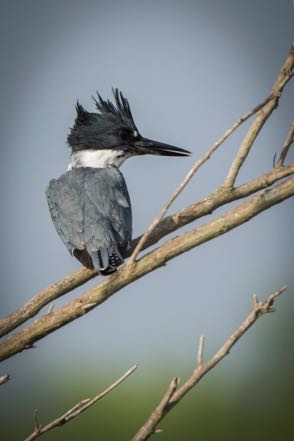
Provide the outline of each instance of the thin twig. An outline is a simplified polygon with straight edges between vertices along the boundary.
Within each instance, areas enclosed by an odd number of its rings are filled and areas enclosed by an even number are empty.
[[[11,378],[11,376],[7,374],[5,375],[4,375],[0,377],[0,385],[4,384],[10,380]]]
[[[232,188],[234,185],[239,172],[243,164],[249,153],[254,142],[261,130],[263,126],[273,111],[278,105],[279,99],[284,87],[294,74],[294,45],[292,45],[287,58],[279,72],[277,79],[272,89],[272,99],[258,112],[254,121],[248,131],[232,163],[224,182],[224,187]]]
[[[169,208],[175,200],[180,194],[187,185],[196,172],[198,171],[203,164],[209,160],[211,156],[224,142],[237,128],[254,114],[264,107],[272,98],[272,95],[270,95],[261,103],[248,112],[246,113],[227,129],[225,133],[208,149],[204,156],[196,161],[195,162],[192,167],[183,180],[154,219],[143,235],[139,241],[132,254],[128,262],[130,266],[134,263],[138,255],[142,249],[149,236],[160,222],[167,212]]]
[[[290,147],[294,141],[294,119],[289,130],[281,152],[279,159],[277,163],[277,166],[283,166],[285,160],[288,153]]]
[[[137,364],[132,367],[106,389],[102,392],[92,398],[88,398],[81,401],[62,415],[51,422],[43,426],[39,424],[38,413],[37,408],[34,413],[34,421],[35,429],[33,433],[27,437],[24,441],[31,441],[37,438],[43,434],[54,428],[62,426],[71,420],[79,415],[86,410],[95,403],[109,393],[121,383],[137,369]]]
[[[149,273],[162,266],[175,257],[188,251],[193,248],[222,235],[248,221],[262,212],[294,195],[294,176],[281,183],[273,188],[269,188],[258,194],[222,215],[207,223],[165,242],[163,245],[142,257],[137,263],[134,271],[129,272],[127,268],[123,267],[99,285],[92,288],[75,298],[65,305],[55,309],[50,315],[46,314],[40,317],[31,324],[0,342],[0,360],[4,360],[21,351],[28,345],[30,345],[43,338],[50,333],[83,315],[106,300],[122,288]]]
[[[35,409],[34,412],[34,425],[35,429],[34,433],[35,433],[39,434],[41,430],[41,426],[39,422],[38,415],[38,409]]]
[[[203,356],[204,348],[205,338],[204,336],[200,336],[198,349],[197,358],[197,366],[200,370],[202,368],[203,364]]]
[[[50,303],[52,304],[49,306],[47,314],[50,314],[54,309],[54,303]]]
[[[284,292],[287,288],[285,285],[263,301],[259,301],[255,298],[252,310],[244,321],[239,327],[225,342],[211,359],[206,363],[202,364],[202,358],[204,339],[202,336],[200,339],[198,351],[198,366],[193,372],[186,382],[181,386],[177,388],[177,383],[172,382],[160,403],[151,414],[147,420],[132,439],[132,441],[146,441],[152,434],[156,433],[156,427],[158,424],[165,416],[196,384],[229,353],[231,349],[250,327],[255,323],[257,319],[263,315],[274,311],[273,306],[274,300]],[[174,387],[171,388],[172,383]]]

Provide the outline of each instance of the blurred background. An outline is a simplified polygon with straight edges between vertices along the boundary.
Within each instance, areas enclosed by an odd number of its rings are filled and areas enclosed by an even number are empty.
[[[293,40],[293,6],[291,1],[260,0],[134,1],[63,0],[47,2],[10,0],[1,3],[0,27],[1,63],[1,150],[0,173],[1,209],[1,316],[13,311],[40,290],[78,268],[78,262],[70,256],[54,230],[44,195],[48,181],[66,171],[69,158],[66,137],[75,116],[74,108],[77,98],[89,111],[94,109],[91,97],[98,89],[104,98],[111,96],[111,87],[119,87],[129,99],[137,126],[143,135],[193,151],[193,158],[133,158],[122,166],[133,204],[134,237],[143,232],[196,159],[241,115],[266,98]],[[277,312],[260,320],[241,340],[228,357],[197,386],[169,415],[160,426],[165,431],[158,436],[162,441],[223,440],[279,441],[293,438],[294,355],[293,344],[293,201],[288,200],[229,233],[181,256],[126,288],[95,310],[37,343],[36,348],[17,355],[1,364],[1,375],[8,372],[14,379],[1,388],[1,440],[21,440],[33,430],[33,410],[38,407],[41,424],[54,419],[83,398],[95,395],[138,361],[140,367],[124,384],[73,422],[44,436],[44,440],[90,440],[127,441],[144,421],[176,374],[184,381],[195,367],[198,339],[203,333],[206,337],[205,358],[210,357],[249,313],[254,292],[262,298],[287,282],[289,290],[277,303]],[[274,153],[280,151],[293,116],[294,84],[288,84],[279,106],[265,126],[240,174],[238,182],[245,182],[271,169]],[[206,195],[221,183],[248,127],[248,122],[229,140],[199,172],[173,206],[173,212]],[[54,303],[56,308],[98,282],[98,278]]]

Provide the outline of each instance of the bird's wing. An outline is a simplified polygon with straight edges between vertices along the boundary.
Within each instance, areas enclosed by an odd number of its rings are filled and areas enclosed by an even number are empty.
[[[71,253],[72,253],[74,249],[84,249],[84,239],[83,230],[84,224],[82,204],[80,199],[81,191],[80,182],[75,180],[74,174],[72,172],[68,172],[60,177],[59,179],[52,179],[49,184],[46,190],[46,196],[51,216],[55,227],[61,239]]]
[[[110,223],[118,243],[123,248],[127,248],[131,240],[132,234],[132,216],[130,199],[126,185],[123,176],[116,167],[109,167],[102,169],[90,169],[92,176],[88,175],[87,179],[85,179],[85,192],[101,217],[102,216],[105,220],[105,221]]]
[[[115,167],[109,167],[104,169],[84,168],[74,169],[61,176],[59,179],[50,181],[47,191],[47,199],[52,219],[59,235],[71,253],[87,266],[94,265],[98,270],[112,272],[117,266],[123,262],[123,258],[131,240],[132,228],[131,209],[129,197],[123,177]],[[84,250],[90,256],[90,265],[85,263]]]

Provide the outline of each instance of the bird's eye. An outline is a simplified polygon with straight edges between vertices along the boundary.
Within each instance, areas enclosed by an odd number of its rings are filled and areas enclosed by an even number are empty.
[[[120,129],[118,133],[120,137],[124,140],[128,139],[131,136],[131,132],[127,129]]]

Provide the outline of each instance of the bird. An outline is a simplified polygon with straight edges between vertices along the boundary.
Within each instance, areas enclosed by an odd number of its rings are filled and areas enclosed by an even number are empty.
[[[99,93],[93,98],[96,112],[88,112],[77,100],[75,121],[67,137],[67,143],[71,150],[69,165],[67,171],[57,179],[51,179],[46,189],[46,194],[48,205],[52,220],[58,234],[70,253],[86,268],[95,269],[100,275],[107,276],[116,271],[128,255],[132,238],[132,209],[129,195],[125,180],[119,168],[125,160],[131,157],[141,155],[154,155],[183,157],[192,154],[187,150],[143,137],[140,133],[134,121],[128,100],[116,87],[113,91],[113,100],[104,100]]]

